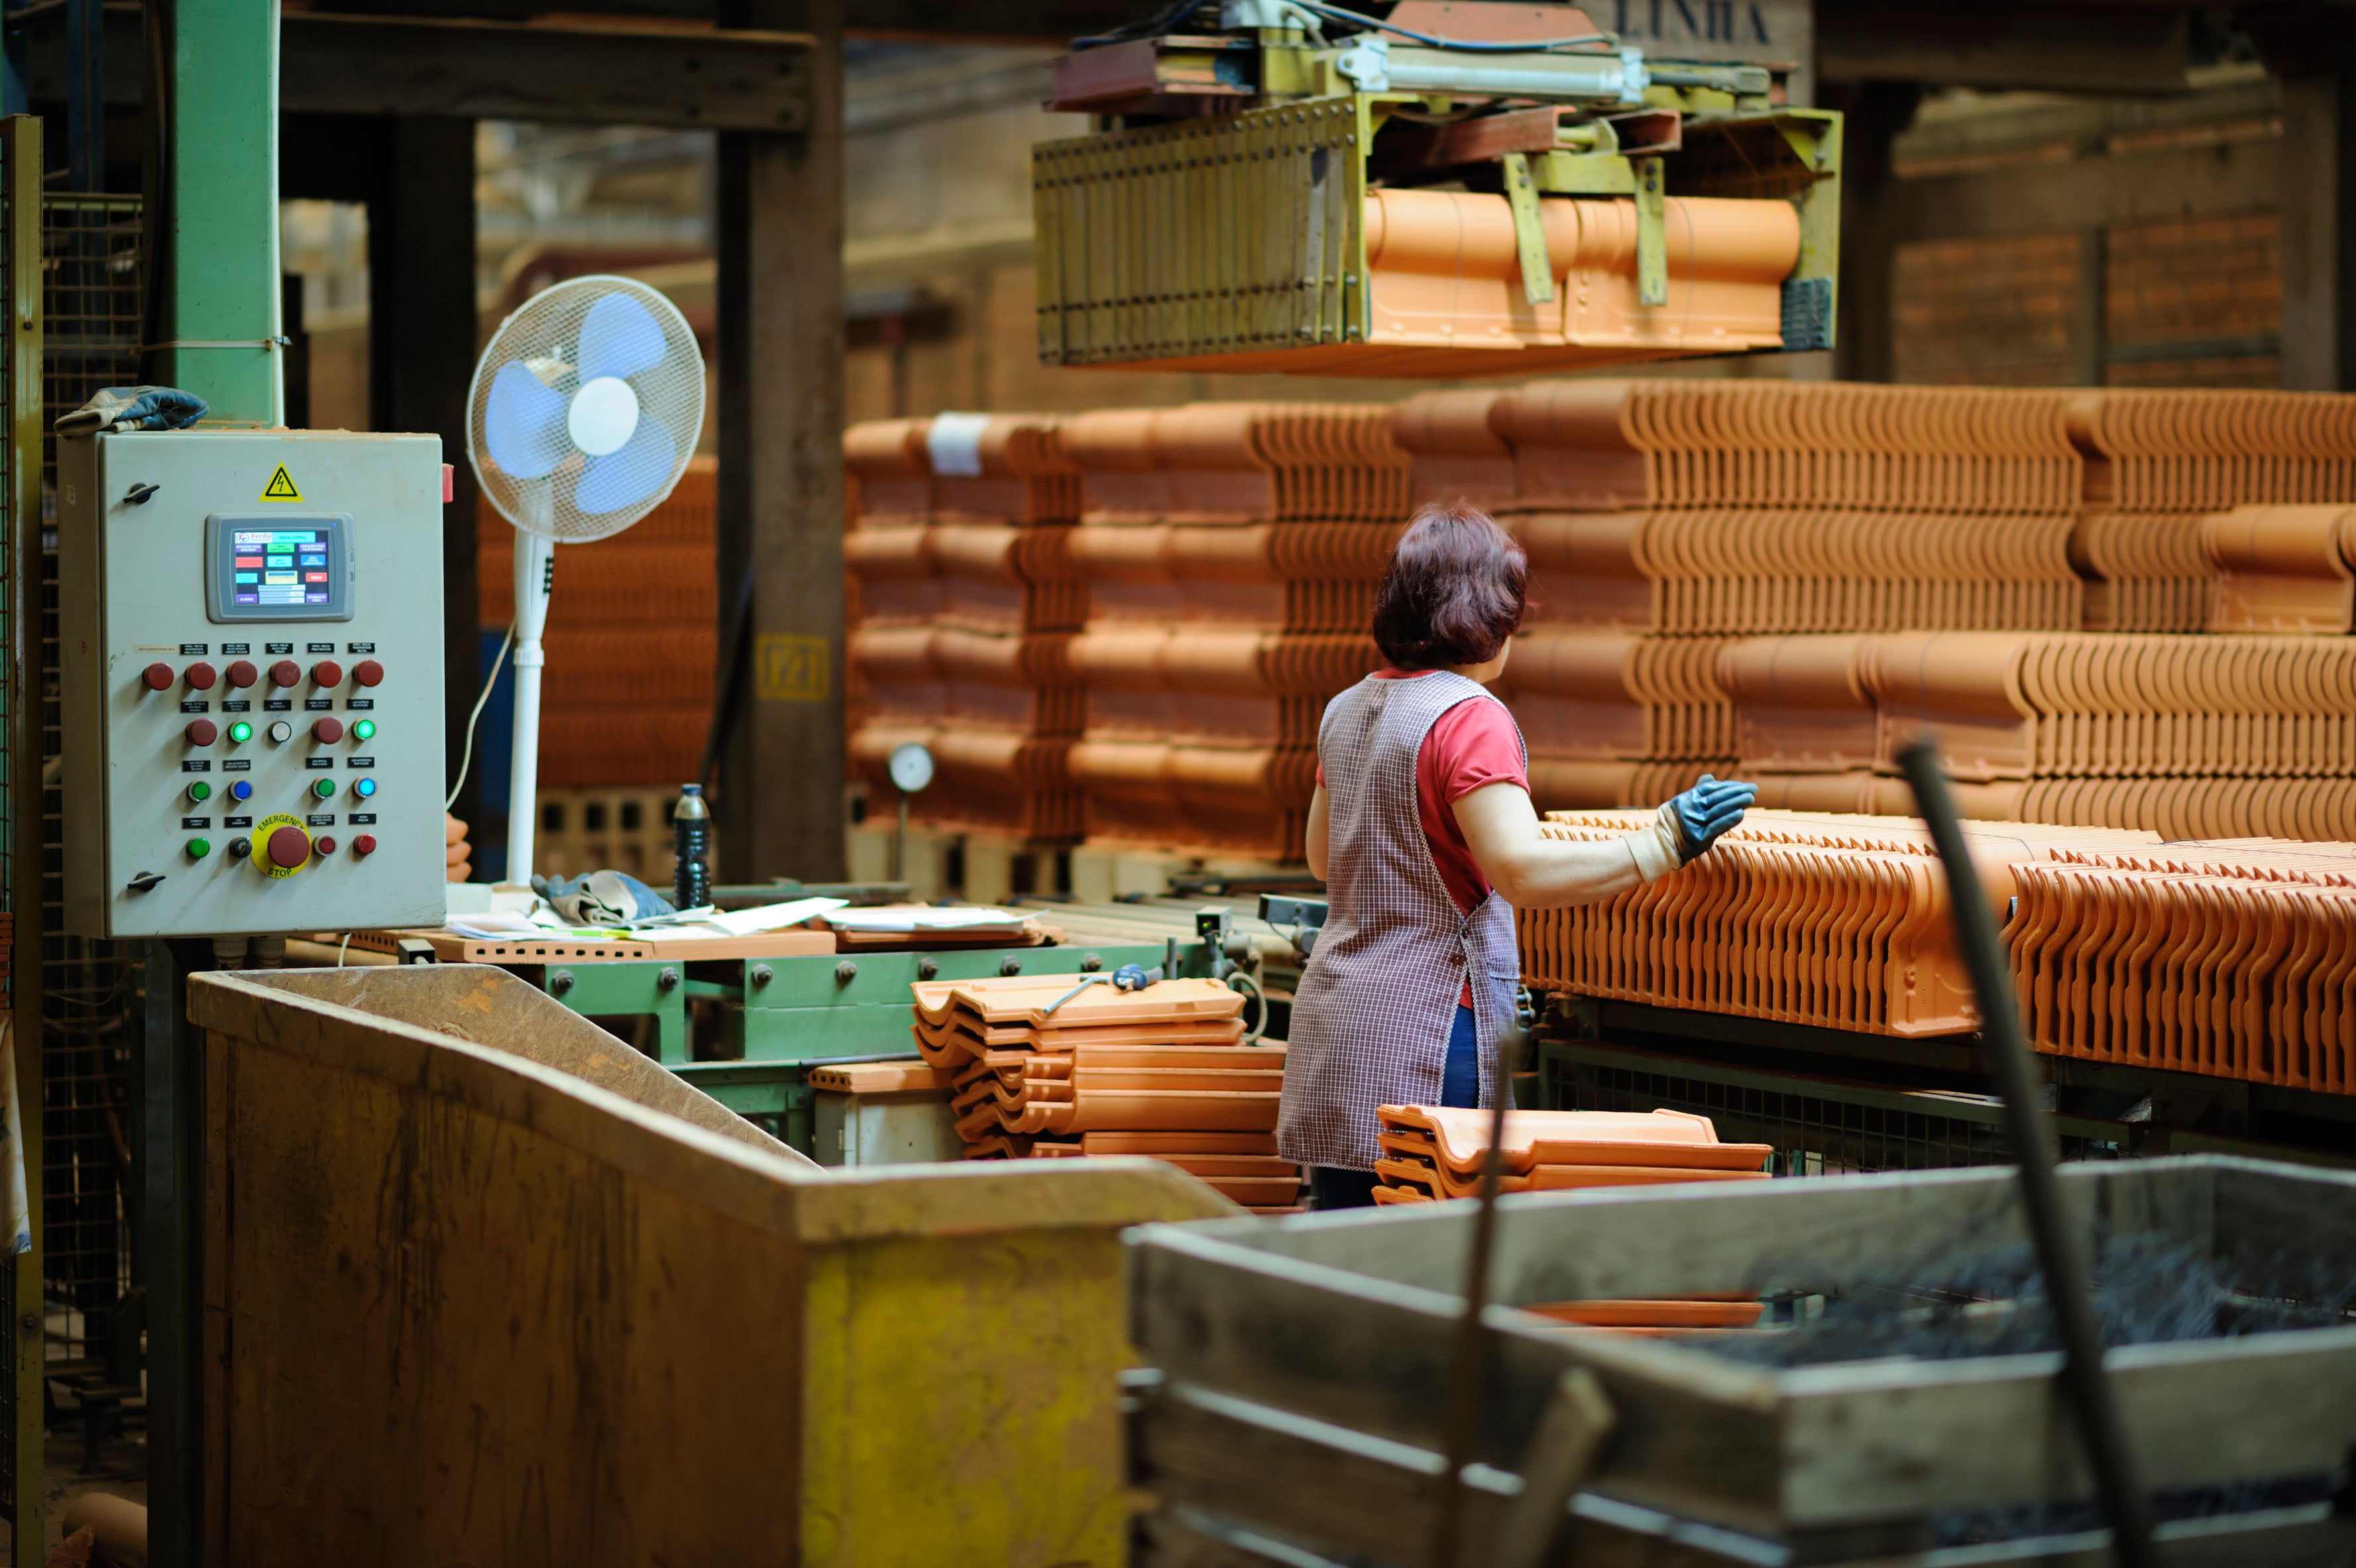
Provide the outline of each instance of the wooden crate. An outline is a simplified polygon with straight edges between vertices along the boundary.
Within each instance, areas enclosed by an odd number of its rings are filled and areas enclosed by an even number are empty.
[[[188,1422],[203,1496],[188,1501],[190,1559],[239,1563],[991,1563],[1023,1568],[1124,1561],[1127,1498],[1120,1464],[1119,1372],[1129,1363],[1120,1234],[1137,1222],[1233,1212],[1222,1198],[1172,1167],[1141,1159],[950,1164],[825,1172],[516,976],[485,965],[199,974],[189,983],[190,1016],[205,1031],[199,1280],[204,1379]]]
[[[2029,1522],[2047,1505],[2083,1501],[2092,1490],[2052,1351],[1915,1359],[1861,1342],[1855,1356],[1783,1367],[1713,1354],[1708,1337],[1686,1342],[1580,1330],[1514,1308],[1544,1303],[1658,1301],[1709,1295],[1871,1301],[1952,1294],[1954,1281],[2029,1251],[2015,1172],[1988,1168],[1509,1197],[1494,1235],[1486,1391],[1464,1498],[1464,1562],[1486,1562],[1505,1534],[1551,1548],[1522,1561],[1616,1567],[1779,1562],[1879,1568],[1946,1560],[1926,1550],[1938,1517],[1984,1510]],[[1150,1366],[1132,1433],[1132,1482],[1157,1504],[1140,1565],[1328,1561],[1414,1568],[1430,1560],[1441,1443],[1457,1375],[1465,1260],[1478,1205],[1447,1201],[1293,1219],[1143,1228],[1130,1237],[1135,1344]],[[2285,1506],[2249,1500],[2252,1482],[2333,1476],[2356,1441],[2356,1325],[2116,1346],[2104,1356],[2145,1484],[2157,1491],[2214,1489],[2219,1512],[2161,1526],[2162,1563],[2265,1568],[2350,1561],[2356,1525],[2319,1490]],[[2329,1316],[2356,1270],[2356,1175],[2202,1155],[2063,1166],[2063,1210],[2086,1247],[2105,1232],[2215,1279],[2220,1298],[2299,1302]],[[2086,1565],[2109,1562],[2101,1535],[2058,1522],[2048,1535],[1997,1539],[1954,1561]],[[1283,1558],[1207,1556],[1205,1543],[1242,1533],[1290,1542]]]

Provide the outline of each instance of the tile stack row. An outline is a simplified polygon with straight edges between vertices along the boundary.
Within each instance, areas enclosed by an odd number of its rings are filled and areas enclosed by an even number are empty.
[[[969,1158],[1065,1157],[1124,1154],[1147,1155],[1177,1165],[1247,1208],[1274,1211],[1297,1206],[1300,1168],[1276,1156],[1275,1132],[1286,1047],[1246,1042],[1242,994],[1208,979],[1168,979],[1134,992],[1116,991],[1106,975],[1063,974],[914,983],[915,1042],[925,1061],[949,1077],[957,1129]]]
[[[1661,1109],[1649,1113],[1510,1111],[1500,1144],[1501,1192],[1544,1192],[1768,1179],[1769,1144],[1721,1144],[1708,1118]],[[1491,1112],[1430,1107],[1387,1106],[1378,1109],[1379,1182],[1372,1195],[1378,1205],[1444,1201],[1478,1196],[1493,1129]],[[1642,1332],[1749,1327],[1762,1315],[1755,1296],[1707,1299],[1563,1301],[1526,1305],[1522,1309],[1571,1326]]]
[[[1065,457],[1050,416],[946,416],[865,423],[846,433],[845,452],[855,494],[844,555],[852,584],[849,630],[851,766],[883,800],[895,798],[884,768],[894,748],[912,741],[926,745],[936,759],[935,781],[911,800],[911,819],[932,826],[984,830],[1033,842],[1068,842],[1079,833],[1079,800],[1066,764],[1082,725],[1082,694],[1068,652],[1083,617],[1087,589],[1069,549],[1078,509],[1077,475]]]
[[[2356,639],[2341,636],[1969,632],[1744,639],[1720,654],[1719,680],[1734,699],[1740,771],[1762,782],[1762,803],[1808,809],[1903,812],[1911,809],[1897,776],[1897,752],[1914,735],[1937,740],[1968,812],[1995,819],[2151,828],[2174,836],[2262,835],[2329,839],[2356,838]]]
[[[695,456],[669,497],[625,533],[595,543],[559,545],[555,553],[556,584],[547,625],[538,774],[543,789],[577,789],[669,786],[698,776],[710,728],[717,657],[717,460]],[[486,659],[512,618],[514,529],[485,501],[478,515],[477,557],[480,623],[487,630]]]
[[[1501,1154],[1501,1192],[1570,1190],[1683,1183],[1767,1179],[1768,1144],[1720,1144],[1710,1119],[1670,1109],[1648,1112],[1543,1112],[1508,1111]],[[1388,1203],[1441,1200],[1478,1196],[1490,1140],[1492,1112],[1479,1110],[1411,1106],[1378,1107],[1378,1202]]]
[[[2216,579],[2223,568],[2211,520],[2218,513],[2244,507],[2309,507],[2356,501],[2356,398],[2250,390],[2104,390],[2072,393],[2072,438],[2087,457],[2083,504],[2072,541],[2072,558],[2090,577],[2083,627],[2102,630],[2190,632],[2217,628]]]
[[[1070,656],[1087,695],[1086,735],[1071,757],[1090,843],[1206,850],[1277,861],[1297,860],[1314,779],[1316,727],[1325,702],[1382,662],[1368,633],[1373,593],[1407,511],[1407,463],[1390,441],[1385,410],[1362,406],[1238,403],[1090,413],[1065,422],[1062,442],[1080,475],[1081,521],[1072,549],[1089,584],[1088,620]]]
[[[2167,842],[2143,832],[1979,822],[1965,827],[1983,892],[2001,915],[2033,1045],[2047,1052],[2339,1092],[2356,1092],[2356,843],[2276,841]],[[1583,909],[1523,912],[1518,929],[1525,979],[1533,989],[1912,1037],[1970,1032],[1979,1020],[1948,919],[1949,889],[1921,824],[1892,818],[1756,811],[1705,857],[1672,877]],[[1636,813],[1554,813],[1543,831],[1564,840],[1603,839],[1642,825]]]
[[[2083,592],[2067,551],[2082,473],[2062,394],[1789,383],[1602,381],[1427,394],[1398,405],[1392,421],[1419,500],[1467,500],[1501,517],[1530,554],[1532,608],[1499,691],[1524,725],[1539,805],[1596,807],[1655,800],[1734,762],[1734,710],[1719,676],[1720,652],[1740,634],[1933,627],[2073,628]]]

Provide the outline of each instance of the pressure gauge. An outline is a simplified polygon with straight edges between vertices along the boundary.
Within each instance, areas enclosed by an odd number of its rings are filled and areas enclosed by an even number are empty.
[[[905,793],[918,793],[928,785],[934,776],[934,762],[928,748],[919,743],[910,742],[895,747],[888,758],[888,773],[894,786]]]

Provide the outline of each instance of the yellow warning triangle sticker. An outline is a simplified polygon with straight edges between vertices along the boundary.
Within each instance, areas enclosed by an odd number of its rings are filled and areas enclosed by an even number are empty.
[[[305,499],[283,462],[277,467],[259,498],[262,501],[283,501],[300,502]]]

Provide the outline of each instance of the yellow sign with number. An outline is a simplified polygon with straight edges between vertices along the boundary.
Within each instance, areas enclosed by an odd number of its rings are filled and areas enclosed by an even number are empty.
[[[826,639],[808,635],[763,635],[757,641],[758,667],[757,693],[762,701],[817,702],[828,698],[830,687],[830,645]]]

